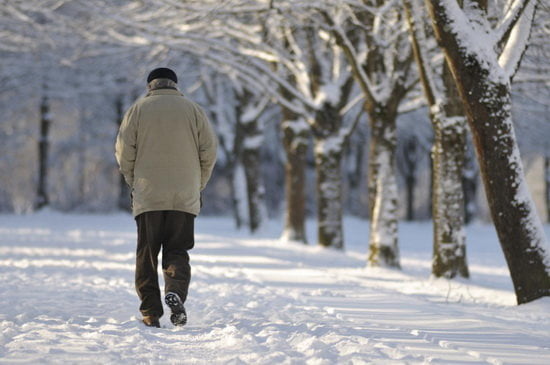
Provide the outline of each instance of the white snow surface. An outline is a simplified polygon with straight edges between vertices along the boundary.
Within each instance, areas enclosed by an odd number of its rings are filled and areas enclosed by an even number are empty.
[[[234,364],[478,364],[550,364],[550,297],[517,307],[509,275],[493,227],[479,224],[467,227],[468,255],[472,280],[430,279],[431,223],[400,223],[400,239],[403,271],[365,267],[369,223],[347,216],[344,222],[347,251],[343,252],[278,241],[282,222],[272,220],[259,237],[234,230],[231,218],[198,217],[196,224],[196,247],[190,252],[193,275],[187,306],[189,325],[174,329],[166,316],[161,319],[162,329],[149,328],[139,323],[138,300],[133,287],[136,229],[132,218],[125,214],[99,215],[67,215],[50,211],[26,216],[0,215],[0,363],[127,364],[141,363],[162,364],[190,363],[207,364],[229,363]],[[308,237],[315,242],[315,225],[308,221]]]

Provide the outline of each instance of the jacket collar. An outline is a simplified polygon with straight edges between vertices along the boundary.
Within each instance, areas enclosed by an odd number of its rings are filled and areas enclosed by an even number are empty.
[[[150,91],[146,94],[146,96],[161,95],[178,95],[183,96],[183,95],[179,90],[173,89],[164,88],[162,89],[157,89]]]

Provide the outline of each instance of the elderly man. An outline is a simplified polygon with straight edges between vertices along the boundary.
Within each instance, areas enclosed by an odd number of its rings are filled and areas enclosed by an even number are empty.
[[[165,302],[171,310],[171,322],[177,326],[183,326],[188,321],[184,306],[191,277],[188,252],[194,245],[194,220],[201,207],[201,192],[205,187],[211,175],[216,159],[217,139],[203,110],[177,90],[177,75],[169,68],[157,68],[150,73],[147,79],[149,92],[131,106],[124,116],[116,141],[116,158],[122,173],[132,192],[132,209],[137,225],[138,234],[135,283],[137,292],[141,302],[140,310],[143,316],[143,323],[148,326],[160,327],[159,318],[164,314],[157,274],[158,255],[162,247],[162,266],[165,282]]]

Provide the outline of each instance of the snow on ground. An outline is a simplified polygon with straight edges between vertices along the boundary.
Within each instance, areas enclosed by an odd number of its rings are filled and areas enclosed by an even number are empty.
[[[468,255],[473,279],[453,281],[430,279],[431,227],[429,223],[399,224],[403,270],[364,269],[368,223],[352,218],[345,218],[346,253],[309,246],[279,242],[280,222],[273,222],[263,233],[251,238],[244,232],[235,231],[231,219],[202,217],[197,220],[197,244],[191,255],[193,276],[187,307],[190,319],[186,328],[173,328],[166,316],[161,319],[162,329],[147,328],[139,322],[138,301],[133,287],[135,235],[134,221],[127,215],[66,215],[49,211],[29,216],[0,215],[0,363],[63,363],[132,364],[136,363],[325,364],[419,364],[423,363],[456,364],[484,363],[497,364],[550,364],[550,297],[516,307],[509,275],[492,226],[475,225],[468,228]],[[308,227],[310,240],[314,241],[314,226],[311,221]]]

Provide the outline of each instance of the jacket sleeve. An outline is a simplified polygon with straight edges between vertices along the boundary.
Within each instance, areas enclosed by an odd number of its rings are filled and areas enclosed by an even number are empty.
[[[197,118],[199,149],[199,155],[201,171],[201,182],[200,191],[204,190],[211,176],[216,160],[218,141],[215,133],[204,111],[198,106],[196,106],[195,113]]]
[[[117,137],[115,147],[115,155],[120,171],[123,175],[127,184],[131,187],[133,186],[134,174],[134,168],[136,156],[137,128],[137,124],[138,114],[136,105],[133,105],[126,113],[121,124]]]

